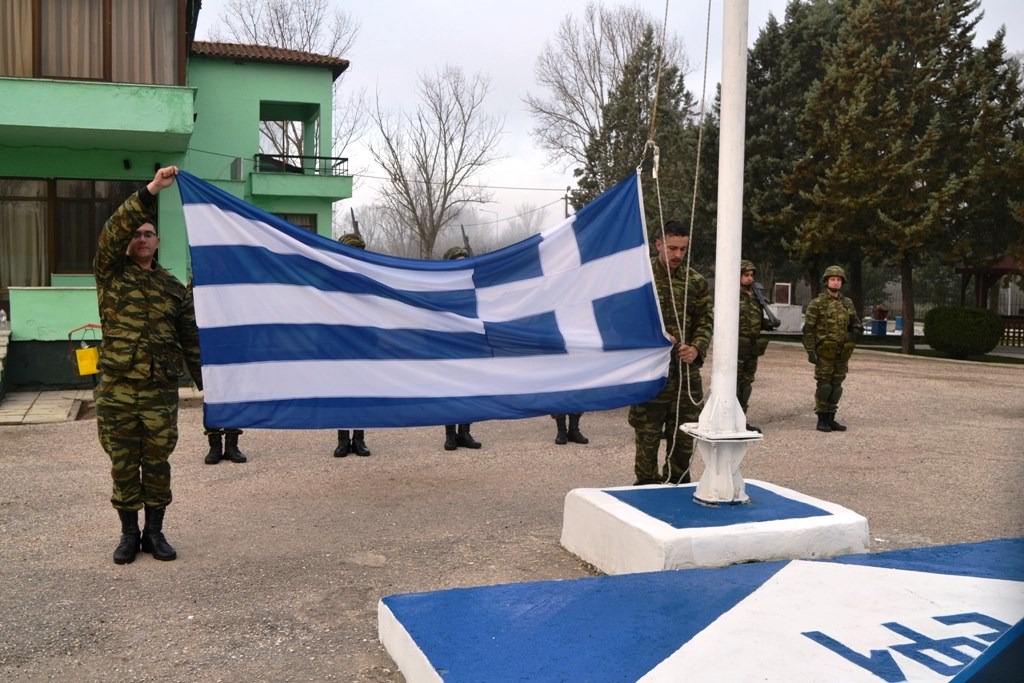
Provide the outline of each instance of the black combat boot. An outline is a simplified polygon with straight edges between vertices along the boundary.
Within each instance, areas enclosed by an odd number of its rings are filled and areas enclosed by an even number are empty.
[[[748,422],[745,426],[746,430],[752,432],[762,433],[762,429],[758,426],[754,424]]]
[[[553,416],[555,420],[557,432],[554,442],[557,445],[565,445],[568,441],[568,437],[566,423],[566,415],[562,414]]]
[[[122,534],[119,542],[113,554],[114,564],[128,564],[134,561],[141,545],[141,534],[138,524],[138,511],[118,509],[118,514],[120,518]]]
[[[333,456],[338,458],[347,456],[351,451],[351,444],[348,430],[338,430],[338,445],[334,451]]]
[[[573,414],[569,416],[569,425],[567,436],[568,440],[574,443],[581,444],[588,444],[589,440],[580,432],[579,425],[581,414]]]
[[[458,439],[457,429],[456,425],[445,425],[446,438],[444,444],[444,449],[450,451],[456,450],[459,444]]]
[[[470,433],[471,424],[467,423],[458,425],[458,446],[473,449],[480,449],[482,444],[474,439]]]
[[[210,447],[209,451],[205,457],[204,462],[211,465],[219,463],[223,457],[221,433],[217,432],[208,435],[208,439]]]
[[[817,412],[818,420],[816,427],[817,430],[823,432],[831,432],[832,428],[830,422],[828,418],[828,413],[822,412],[818,413]]]
[[[163,561],[176,560],[176,551],[167,541],[162,531],[165,509],[155,509],[146,507],[145,512],[145,525],[142,531],[141,544],[141,551],[152,554],[155,559]]]
[[[354,430],[353,433],[351,445],[351,449],[357,456],[366,457],[370,456],[371,452],[367,447],[365,443],[365,434],[364,430]]]
[[[832,431],[843,432],[847,430],[847,427],[835,421],[835,412],[831,412],[827,414],[828,418],[829,425]]]
[[[245,463],[247,458],[238,448],[238,444],[239,434],[235,433],[227,433],[225,436],[224,458],[236,463]]]

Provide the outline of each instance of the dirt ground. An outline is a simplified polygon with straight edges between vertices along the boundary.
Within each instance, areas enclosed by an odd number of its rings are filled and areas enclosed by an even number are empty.
[[[556,446],[551,418],[475,424],[482,451],[443,451],[443,427],[368,431],[373,457],[335,459],[333,432],[248,430],[240,441],[249,463],[206,466],[200,410],[191,406],[180,413],[181,439],[173,457],[174,497],[164,528],[179,557],[163,563],[143,554],[132,565],[116,566],[110,560],[120,529],[109,503],[109,461],[97,442],[95,419],[53,425],[0,427],[0,679],[16,681],[317,681],[394,682],[405,680],[377,641],[376,605],[382,596],[466,586],[583,577],[594,572],[559,546],[563,500],[569,489],[632,484],[633,446],[625,409],[584,415],[582,427],[591,444]],[[743,476],[775,483],[849,507],[869,518],[872,551],[1024,536],[1024,366],[953,362],[862,351],[855,353],[838,417],[850,431],[825,435],[814,430],[812,368],[796,344],[773,342],[761,364],[748,418],[766,431],[744,460]]]

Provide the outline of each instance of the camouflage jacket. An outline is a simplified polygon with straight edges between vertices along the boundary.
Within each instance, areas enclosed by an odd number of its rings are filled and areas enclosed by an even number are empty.
[[[761,307],[757,300],[753,296],[744,295],[741,290],[740,296],[739,311],[739,337],[742,339],[755,340],[760,336],[763,329],[763,315]]]
[[[658,257],[653,257],[652,264],[654,283],[660,305],[665,331],[675,339],[677,343],[684,342],[697,348],[699,352],[699,358],[694,364],[699,367],[703,362],[711,342],[713,331],[713,302],[707,282],[701,274],[682,265],[671,278],[666,268]],[[673,292],[677,311],[673,311]],[[685,326],[685,332],[681,331],[680,325]],[[684,310],[684,298],[688,294]]]
[[[818,347],[824,342],[832,342],[841,346],[848,343],[855,343],[860,337],[864,329],[851,299],[845,296],[833,297],[823,290],[808,306],[804,319],[802,343],[807,353],[816,352]]]
[[[185,363],[198,387],[202,388],[198,332],[192,298],[182,283],[155,262],[151,270],[144,270],[125,254],[137,226],[153,218],[156,200],[144,189],[130,196],[106,222],[100,234],[94,267],[102,332],[99,366],[102,372],[111,376],[132,379],[151,379],[163,382],[177,382]]]

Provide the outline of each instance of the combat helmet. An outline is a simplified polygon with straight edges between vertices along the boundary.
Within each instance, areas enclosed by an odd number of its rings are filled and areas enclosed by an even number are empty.
[[[468,250],[463,247],[454,246],[448,249],[444,254],[443,258],[446,260],[454,260],[460,258],[468,258],[469,256]]]
[[[756,266],[752,261],[746,260],[741,260],[740,269],[741,274],[745,272],[752,271],[756,271]]]
[[[831,265],[825,269],[822,278],[822,283],[827,283],[827,280],[831,277],[840,277],[845,285],[846,277],[844,269],[837,265]]]
[[[348,233],[339,238],[339,242],[344,245],[350,246],[361,249],[365,249],[365,242],[359,233]]]

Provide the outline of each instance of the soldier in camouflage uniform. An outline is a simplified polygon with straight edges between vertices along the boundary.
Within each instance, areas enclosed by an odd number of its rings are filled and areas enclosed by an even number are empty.
[[[635,485],[690,482],[690,462],[693,451],[693,438],[679,430],[681,423],[698,421],[703,394],[700,372],[712,338],[713,322],[712,299],[707,282],[700,274],[684,265],[689,243],[689,230],[677,221],[668,221],[664,227],[664,237],[655,241],[658,257],[652,258],[652,267],[664,325],[673,342],[673,347],[667,383],[658,396],[644,403],[630,407],[628,420],[635,432]],[[663,434],[667,441],[667,457],[662,473],[658,472],[658,454]]]
[[[757,369],[759,357],[765,353],[769,341],[761,336],[762,331],[774,329],[772,323],[765,319],[761,305],[755,296],[752,287],[754,283],[756,267],[750,260],[742,260],[741,264],[737,377],[737,400],[746,415]],[[760,428],[748,422],[746,426],[747,430],[761,432]]]
[[[824,289],[808,306],[805,314],[802,341],[809,360],[815,367],[814,375],[816,382],[815,409],[818,419],[816,429],[823,432],[846,431],[846,427],[835,420],[838,403],[843,392],[842,385],[848,371],[848,363],[856,344],[863,332],[863,326],[851,299],[841,295],[841,289],[845,282],[845,272],[841,267],[834,265],[825,269],[823,277]]]
[[[333,453],[334,457],[344,457],[353,452],[358,456],[367,457],[372,454],[365,442],[365,431],[361,429],[352,430],[351,437],[348,429],[337,431],[338,443]],[[365,250],[365,242],[359,233],[354,232],[343,235],[338,240],[341,244]]]
[[[177,167],[160,168],[152,181],[126,200],[106,222],[100,234],[94,268],[103,333],[99,364],[101,374],[96,391],[98,438],[110,458],[113,489],[111,501],[121,520],[122,535],[114,554],[115,564],[132,563],[140,549],[160,560],[175,560],[176,553],[162,533],[165,510],[172,500],[169,457],[177,442],[178,387],[184,361],[198,387],[202,388],[198,332],[191,295],[185,286],[153,259],[159,243],[154,224],[157,193],[173,184]],[[145,507],[145,527],[139,531],[137,510]]]
[[[472,423],[445,425],[446,436],[443,448],[450,451],[461,447],[475,449],[481,448],[482,444],[473,437],[470,431]],[[444,254],[444,260],[460,260],[470,257],[468,249],[456,246],[448,249]]]

